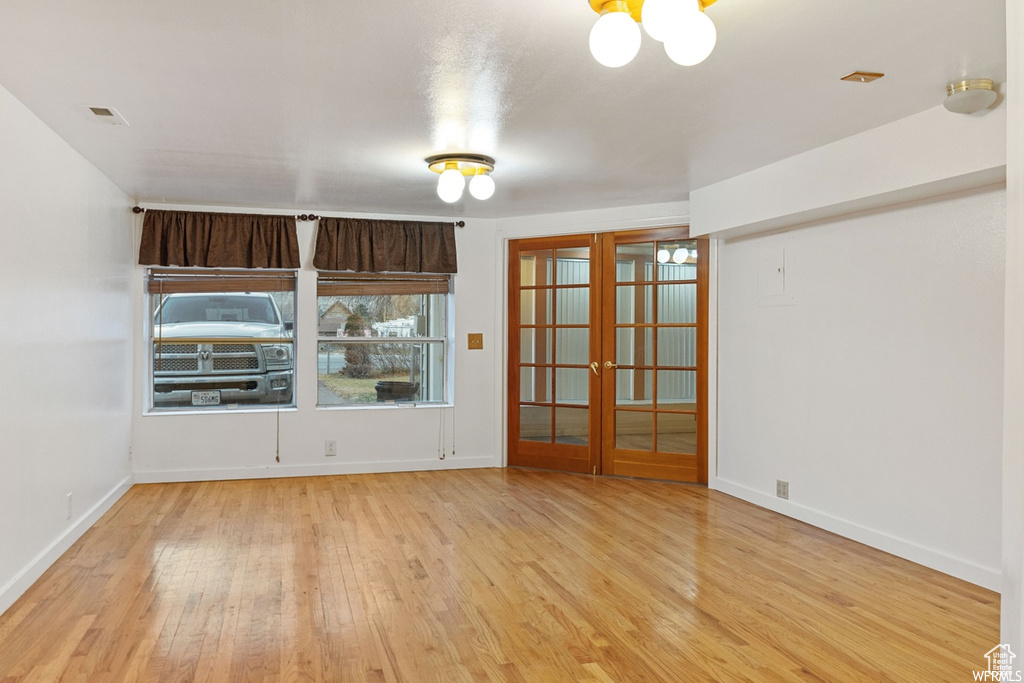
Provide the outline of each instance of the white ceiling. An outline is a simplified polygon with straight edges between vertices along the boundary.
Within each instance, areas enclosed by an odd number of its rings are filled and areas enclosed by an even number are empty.
[[[596,17],[586,0],[437,0],[356,2],[352,0],[88,0],[5,0],[0,6],[0,83],[137,201],[326,211],[499,217],[685,200],[691,190],[941,104],[946,83],[968,77],[1005,80],[1005,0],[720,0],[707,11],[718,27],[718,45],[706,63],[688,68],[675,65],[646,33],[638,58],[619,70],[599,66],[588,53],[588,33]],[[444,151],[470,151],[495,157],[497,194],[485,203],[466,197],[453,207],[438,200],[424,157]],[[93,118],[86,106],[114,107],[131,125],[114,127]],[[857,69],[887,73],[871,85],[842,82],[838,78]]]

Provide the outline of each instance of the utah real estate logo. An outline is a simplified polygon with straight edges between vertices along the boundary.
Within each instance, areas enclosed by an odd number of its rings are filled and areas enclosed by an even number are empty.
[[[973,671],[974,681],[1022,681],[1021,671],[1014,671],[1013,660],[1016,656],[1007,644],[1000,644],[985,654],[988,664],[988,671]]]

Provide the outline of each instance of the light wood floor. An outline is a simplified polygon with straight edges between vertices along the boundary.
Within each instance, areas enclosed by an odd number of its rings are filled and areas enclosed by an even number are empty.
[[[0,619],[0,681],[530,681],[966,681],[984,662],[983,654],[998,643],[998,595],[700,487],[510,469],[136,486]]]

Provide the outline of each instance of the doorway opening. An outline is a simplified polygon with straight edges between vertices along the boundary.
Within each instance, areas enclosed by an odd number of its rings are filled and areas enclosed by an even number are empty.
[[[707,339],[708,295],[707,240],[691,239],[686,227],[515,240],[510,243],[509,294],[509,465],[700,483],[707,483]]]

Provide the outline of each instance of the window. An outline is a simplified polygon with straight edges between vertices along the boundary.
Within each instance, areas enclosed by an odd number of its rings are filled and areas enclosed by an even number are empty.
[[[149,311],[149,345],[152,349],[149,379],[151,401],[149,408],[155,411],[194,410],[204,411],[258,407],[294,407],[294,309],[295,275],[293,271],[229,271],[205,269],[171,270],[149,269],[147,280]]]
[[[448,275],[409,274],[405,275],[370,275],[350,273],[328,273],[321,271],[318,281],[318,406],[347,406],[387,403],[445,403],[448,384],[447,373],[450,279]]]

